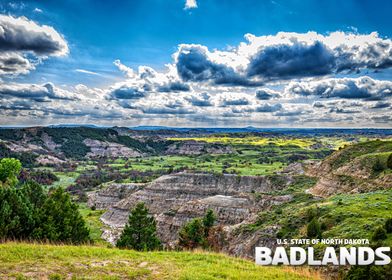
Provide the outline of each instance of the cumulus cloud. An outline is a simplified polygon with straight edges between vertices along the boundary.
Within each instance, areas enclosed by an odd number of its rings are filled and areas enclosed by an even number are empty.
[[[206,46],[191,44],[181,44],[178,51],[173,55],[178,74],[184,81],[201,82],[209,82],[220,85],[259,86],[264,83],[277,80],[321,76],[339,73],[343,71],[356,72],[362,69],[370,69],[375,70],[388,68],[392,66],[392,40],[382,38],[375,32],[366,35],[352,33],[336,32],[324,35],[313,32],[303,33],[294,33],[280,32],[275,35],[265,36],[257,36],[250,34],[245,35],[247,42],[242,42],[236,47],[225,50],[216,50],[210,51]]]
[[[156,71],[152,68],[147,66],[139,66],[137,71],[135,71],[131,68],[121,63],[121,60],[115,60],[114,63],[122,73],[123,72],[127,79],[123,82],[118,83],[111,87],[111,91],[109,94],[110,98],[119,99],[135,99],[143,97],[148,93],[155,92],[187,92],[191,90],[190,86],[179,79],[172,65],[167,65],[167,71],[162,73]]]
[[[13,75],[26,74],[30,71],[35,69],[35,64],[30,62],[29,60],[22,55],[18,53],[14,52],[0,52],[0,75]]]
[[[198,82],[211,81],[215,84],[249,86],[256,86],[261,84],[257,82],[249,80],[243,75],[234,69],[233,67],[226,63],[231,54],[222,52],[220,53],[213,53],[209,52],[208,48],[200,45],[188,45],[184,44],[179,47],[178,53],[174,54],[176,68],[179,76],[185,81]]]
[[[272,105],[267,103],[262,105],[261,105],[256,108],[255,110],[256,112],[267,113],[276,112],[281,110],[282,109],[282,105],[278,103]]]
[[[21,98],[28,100],[31,100],[39,102],[48,102],[54,99],[57,100],[74,100],[79,98],[73,93],[56,87],[51,83],[47,83],[42,85],[32,84],[22,84],[12,83],[6,84],[2,83],[0,86],[0,96],[2,100],[10,97]]]
[[[186,100],[194,106],[201,107],[209,107],[214,105],[211,102],[211,96],[206,92],[202,92],[204,93],[199,93],[193,94],[190,96],[186,96],[185,99]]]
[[[276,91],[267,88],[263,88],[256,91],[256,98],[260,100],[268,100],[278,98],[280,97],[280,94]]]
[[[307,96],[318,96],[322,98],[333,98],[356,99],[379,100],[390,97],[392,97],[392,82],[388,81],[376,80],[366,76],[362,77],[356,78],[333,78],[316,81],[292,82],[285,88],[285,94],[289,96],[293,94]]]
[[[68,47],[66,42],[62,36],[52,27],[45,25],[41,26],[34,22],[24,17],[15,18],[11,16],[0,15],[0,50],[5,51],[30,51],[39,56],[45,56],[49,55],[60,56],[68,54]]]
[[[40,25],[24,17],[15,18],[11,16],[0,15],[0,75],[14,75],[25,74],[35,68],[35,64],[49,56],[63,56],[69,53],[68,45],[62,36],[52,27],[45,25]],[[37,58],[32,61],[28,57],[28,55],[34,56]]]

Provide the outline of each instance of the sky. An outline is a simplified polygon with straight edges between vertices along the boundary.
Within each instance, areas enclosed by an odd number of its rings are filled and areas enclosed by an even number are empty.
[[[126,126],[153,125],[188,127],[373,127],[392,128],[392,21],[389,14],[392,9],[392,1],[374,1],[247,0],[160,0],[106,1],[101,0],[25,1],[0,1],[0,126],[27,126],[61,124],[91,124],[109,126]]]

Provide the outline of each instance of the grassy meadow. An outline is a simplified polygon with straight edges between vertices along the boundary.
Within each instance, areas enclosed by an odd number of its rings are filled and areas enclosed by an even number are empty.
[[[252,261],[230,257],[220,254],[199,251],[193,252],[138,252],[130,250],[122,250],[111,248],[88,246],[74,246],[16,243],[11,242],[0,245],[0,279],[111,279],[185,279],[209,280],[218,279],[232,279],[243,280],[247,279],[282,280],[290,280],[321,279],[318,273],[305,268],[269,267],[256,266]]]

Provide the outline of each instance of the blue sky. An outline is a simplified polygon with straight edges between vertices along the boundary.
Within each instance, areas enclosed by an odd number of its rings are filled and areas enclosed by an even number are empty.
[[[0,12],[4,17],[17,18],[23,17],[39,26],[50,26],[62,39],[66,45],[63,49],[42,54],[33,49],[21,49],[13,42],[14,49],[0,50],[4,54],[19,54],[30,61],[31,65],[12,73],[5,73],[0,77],[3,85],[21,90],[34,85],[52,84],[54,89],[82,98],[80,88],[85,85],[92,94],[103,96],[108,108],[104,117],[97,117],[88,110],[83,121],[127,125],[151,123],[156,124],[202,126],[210,123],[212,119],[220,119],[215,125],[304,126],[316,126],[321,124],[315,120],[313,124],[287,116],[287,113],[256,111],[256,107],[281,104],[282,109],[290,111],[289,104],[313,104],[325,98],[314,92],[291,99],[287,97],[292,82],[303,83],[321,83],[344,85],[352,82],[356,85],[351,96],[342,98],[339,93],[328,95],[328,101],[355,102],[355,91],[362,91],[365,84],[363,77],[369,77],[378,83],[392,81],[388,57],[390,39],[392,35],[390,13],[392,6],[391,1],[365,1],[255,0],[231,1],[201,0],[193,1],[193,7],[187,8],[184,0],[102,1],[85,0],[55,1],[42,1],[0,1]],[[383,46],[368,64],[371,47],[367,47],[367,58],[355,58],[344,71],[335,67],[343,56],[330,39],[314,39],[309,35],[302,43],[317,46],[293,53],[293,39],[289,44],[288,53],[296,58],[303,59],[305,64],[317,59],[313,52],[324,55],[324,51],[333,48],[333,60],[320,60],[320,64],[312,63],[321,71],[314,71],[311,64],[307,69],[284,69],[278,69],[273,73],[264,66],[274,57],[279,60],[275,52],[263,52],[269,48],[264,42],[254,43],[264,55],[257,60],[264,65],[256,65],[252,76],[249,64],[241,64],[240,60],[258,56],[257,51],[248,53],[232,65],[227,61],[241,44],[253,45],[253,41],[243,38],[247,33],[266,40],[268,35],[279,37],[274,46],[287,43],[276,34],[280,32],[306,34],[310,31],[326,37],[335,32],[341,32],[348,35],[340,40],[349,40],[349,34],[365,36],[377,31],[377,47]],[[57,98],[53,103],[53,110],[44,111],[33,97],[28,110],[26,103],[30,100],[23,94],[24,100],[15,100],[16,107],[8,103],[3,106],[4,110],[12,110],[15,116],[6,120],[3,124],[24,123],[29,112],[39,122],[72,122],[72,115],[82,115],[82,109],[72,106],[71,98]],[[382,94],[373,87],[366,103],[363,96],[356,100],[370,110],[379,101],[380,111],[369,110],[373,121],[369,119],[364,123],[370,126],[377,116],[382,121],[378,126],[389,127],[391,123],[384,111],[389,101],[389,83],[381,85]],[[325,119],[329,118],[328,126],[352,126],[362,115],[352,113],[344,119],[331,104],[325,104]],[[207,92],[213,106],[221,107],[219,117],[203,113],[200,108],[191,108],[185,103],[198,98]],[[246,96],[265,89],[280,91],[280,96],[287,99],[256,103]],[[219,96],[228,91],[229,98],[247,99],[243,106],[253,105],[252,109],[242,108],[241,114],[231,107],[222,105],[227,98]],[[196,62],[213,67],[199,76],[188,65],[195,66],[194,57],[203,58],[204,54],[208,59]],[[159,74],[155,74],[156,80],[141,81],[144,72],[136,69],[141,66],[150,67]],[[132,88],[131,95],[138,86],[144,86],[135,97],[118,98],[117,89]],[[168,99],[167,109],[141,110],[148,104],[154,105],[160,98]],[[167,87],[167,83],[184,83],[186,89]],[[68,108],[66,113],[57,114],[60,101]],[[133,77],[120,69],[119,64],[136,72]],[[365,46],[370,37],[360,37],[358,46]],[[10,91],[0,90],[3,104]],[[217,51],[226,52],[220,63]],[[322,69],[323,63],[332,63],[330,68]],[[195,56],[181,56],[182,50]],[[169,71],[165,64],[170,64],[175,68]],[[8,19],[4,18],[4,24],[10,28]],[[264,122],[262,117],[268,113],[268,121]],[[316,49],[320,40],[323,49]],[[191,43],[198,46],[190,49]],[[343,79],[358,79],[349,82]],[[50,101],[44,103],[50,107]],[[238,119],[232,114],[238,114]]]

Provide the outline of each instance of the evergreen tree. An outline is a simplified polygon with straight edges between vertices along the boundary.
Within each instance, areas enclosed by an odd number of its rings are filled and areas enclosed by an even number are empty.
[[[14,188],[0,188],[0,239],[24,239],[29,238],[32,231],[35,225],[34,208],[27,197],[19,190]]]
[[[39,214],[39,220],[40,224],[38,228],[35,229],[34,236],[39,239],[47,239],[47,240],[73,243],[81,243],[89,241],[89,229],[86,227],[85,222],[78,210],[77,204],[73,203],[68,193],[66,193],[62,188],[57,188],[49,194],[42,207]]]
[[[208,237],[211,229],[215,223],[216,217],[212,209],[208,209],[205,214],[203,218],[197,218],[193,219],[183,226],[179,233],[179,245],[182,247],[191,249],[199,247],[204,247],[204,248],[208,247]]]
[[[307,237],[310,238],[321,238],[321,227],[317,219],[318,218],[313,218],[309,223],[307,226]]]
[[[200,246],[204,247],[206,246],[205,229],[202,218],[195,218],[190,221],[184,225],[181,229],[179,233],[179,244],[180,246],[185,248],[192,249],[196,248]]]
[[[134,249],[140,251],[146,251],[159,249],[161,247],[161,243],[156,234],[156,223],[154,217],[149,216],[148,210],[144,203],[138,203],[135,207],[131,212],[129,216],[128,223],[125,227],[119,239],[115,245],[120,248]]]

